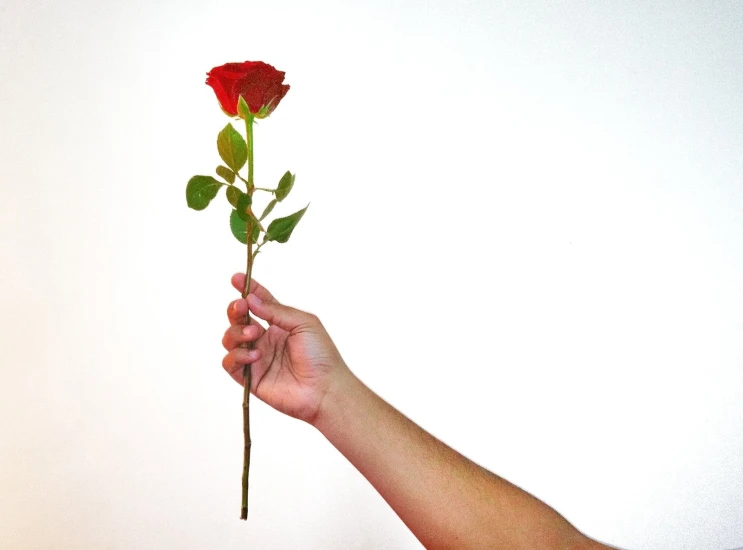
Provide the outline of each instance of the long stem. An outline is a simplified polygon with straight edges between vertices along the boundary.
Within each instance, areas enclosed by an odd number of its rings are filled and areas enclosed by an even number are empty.
[[[252,196],[254,188],[253,161],[253,125],[254,117],[250,114],[246,119],[247,148],[248,150],[248,182],[247,180],[248,193]]]
[[[243,421],[244,445],[242,488],[241,519],[247,520],[248,510],[248,493],[251,443],[250,428],[249,401],[252,382],[252,371],[250,363],[243,366],[244,387],[243,402]],[[248,152],[248,173],[247,190],[251,198],[254,190],[253,177],[253,118],[250,114],[246,119],[247,146]],[[247,222],[247,264],[245,284],[241,297],[246,298],[249,292],[252,275],[253,262],[252,241],[253,228],[251,222]],[[245,325],[250,325],[250,314],[248,310],[245,317]],[[253,342],[249,342],[247,348],[253,349]]]

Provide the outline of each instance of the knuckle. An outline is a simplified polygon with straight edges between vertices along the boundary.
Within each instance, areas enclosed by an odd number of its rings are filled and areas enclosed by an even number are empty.
[[[228,373],[232,374],[240,367],[238,358],[236,352],[236,350],[232,350],[224,357],[223,362],[223,367]]]
[[[230,351],[236,347],[239,342],[238,335],[241,328],[236,325],[227,330],[224,337],[223,341],[227,350]]]
[[[240,300],[233,300],[229,305],[227,309],[227,315],[230,321],[232,322],[236,321],[246,314],[244,312],[244,306],[240,305]]]
[[[314,325],[321,325],[321,322],[318,316],[314,314],[310,313],[308,313],[308,322]]]

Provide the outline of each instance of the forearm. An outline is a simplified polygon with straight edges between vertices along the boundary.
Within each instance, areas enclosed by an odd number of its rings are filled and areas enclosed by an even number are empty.
[[[315,425],[327,438],[372,484],[424,546],[430,549],[511,548],[576,548],[590,542],[550,507],[510,483],[473,463],[423,430],[376,395],[346,369],[335,389],[327,395]]]

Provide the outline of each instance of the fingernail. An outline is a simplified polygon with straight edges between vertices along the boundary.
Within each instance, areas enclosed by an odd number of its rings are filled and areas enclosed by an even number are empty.
[[[262,301],[254,294],[250,294],[253,300],[255,305],[261,305],[262,303]]]
[[[247,336],[251,333],[251,329],[250,326],[246,326],[242,331],[243,334]]]

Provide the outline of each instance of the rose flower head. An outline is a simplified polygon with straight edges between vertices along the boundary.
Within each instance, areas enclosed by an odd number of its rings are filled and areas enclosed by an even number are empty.
[[[285,72],[276,70],[273,66],[260,61],[246,61],[239,63],[230,63],[214,68],[207,73],[206,84],[212,87],[223,110],[227,115],[244,117],[245,113],[241,113],[238,107],[241,95],[251,113],[258,118],[264,118],[270,115],[291,87],[284,83]]]

